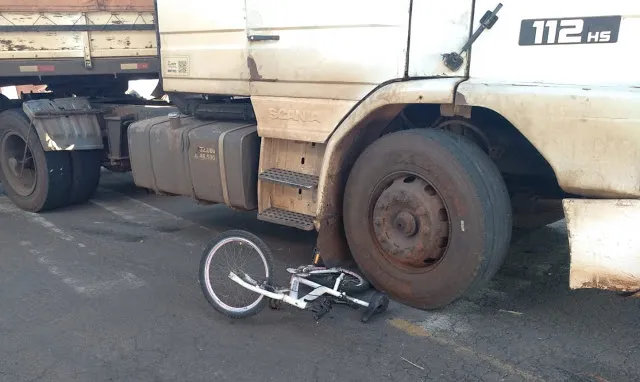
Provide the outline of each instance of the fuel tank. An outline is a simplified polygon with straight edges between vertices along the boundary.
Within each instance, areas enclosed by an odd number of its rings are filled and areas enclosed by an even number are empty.
[[[257,134],[257,124],[240,121],[222,121],[200,120],[194,117],[172,113],[166,116],[143,120],[132,124],[128,130],[128,136],[131,166],[135,185],[168,194],[189,196],[197,200],[225,204],[236,209],[249,210],[257,209],[257,188],[260,140]]]

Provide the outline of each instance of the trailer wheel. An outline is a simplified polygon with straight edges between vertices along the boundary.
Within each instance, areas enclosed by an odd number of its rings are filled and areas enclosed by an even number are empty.
[[[347,181],[344,202],[344,223],[347,239],[354,258],[365,275],[377,289],[408,305],[422,309],[432,309],[441,307],[480,287],[494,275],[504,260],[511,238],[512,220],[509,196],[501,175],[493,163],[481,149],[465,138],[445,131],[424,129],[397,132],[384,136],[368,147],[357,160]]]
[[[35,129],[31,127],[27,117],[20,109],[13,109],[0,113],[0,180],[6,193],[13,203],[22,209],[34,212],[38,212],[57,208],[67,204],[71,183],[71,166],[69,152],[44,152]]]
[[[86,203],[94,194],[99,184],[101,174],[102,150],[88,150],[86,151],[70,151],[72,174],[71,188],[69,196],[69,205]]]

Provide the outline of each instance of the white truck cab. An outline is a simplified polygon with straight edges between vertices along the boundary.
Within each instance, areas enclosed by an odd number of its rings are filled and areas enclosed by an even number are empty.
[[[631,227],[640,219],[640,73],[635,69],[636,49],[640,40],[640,1],[587,2],[579,0],[394,0],[322,0],[155,0],[162,87],[180,112],[137,121],[109,117],[117,137],[124,130],[134,180],[139,187],[258,212],[258,219],[318,233],[317,248],[326,265],[356,263],[373,285],[401,302],[424,309],[441,307],[482,286],[501,266],[514,234],[566,218],[571,251],[570,287],[608,289],[635,293],[640,290],[640,238]],[[29,118],[38,117],[38,104],[23,103]],[[75,100],[63,103],[68,108],[86,104]]]
[[[158,13],[164,90],[174,95],[242,96],[250,98],[260,142],[257,203],[260,219],[319,231],[318,245],[324,258],[337,261],[352,257],[376,286],[412,306],[431,308],[444,305],[490,278],[500,266],[511,237],[511,229],[546,224],[567,217],[571,250],[571,287],[640,291],[640,240],[628,229],[640,213],[640,72],[632,69],[640,36],[640,3],[633,0],[599,2],[539,0],[462,0],[332,1],[254,0],[220,1],[186,0],[179,3],[159,0]]]

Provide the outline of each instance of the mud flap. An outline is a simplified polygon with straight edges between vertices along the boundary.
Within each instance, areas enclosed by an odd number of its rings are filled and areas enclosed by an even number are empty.
[[[23,110],[31,122],[37,132],[43,148],[46,151],[75,150],[103,150],[103,140],[98,115],[103,112],[98,109],[94,109],[86,98],[73,97],[71,98],[47,99],[32,100],[23,103]]]
[[[611,200],[565,199],[563,203],[569,235],[570,255],[570,285],[571,289],[593,288],[624,292],[636,292],[640,290],[640,232],[636,223],[640,221],[640,200],[615,199]]]

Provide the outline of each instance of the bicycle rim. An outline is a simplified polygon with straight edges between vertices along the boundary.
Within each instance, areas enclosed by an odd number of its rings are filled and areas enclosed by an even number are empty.
[[[349,276],[344,278],[341,284],[344,286],[349,285],[354,287],[358,287],[363,286],[365,282],[364,278],[357,274],[357,273],[346,270],[343,270],[344,273]]]
[[[226,245],[234,242],[249,246],[258,255],[262,263],[265,281],[271,277],[269,269],[268,261],[262,250],[252,241],[242,237],[236,236],[232,236],[224,239],[219,242],[209,251],[205,264],[205,276],[204,280],[206,289],[212,299],[221,307],[229,312],[242,314],[249,311],[256,307],[265,297],[258,293],[247,290],[230,279],[228,279],[228,273],[223,275],[229,282],[238,285],[236,286],[256,296],[254,301],[248,305],[239,307],[230,305],[221,298],[212,285],[211,280],[211,264],[216,254]],[[236,273],[241,277],[244,275]]]

